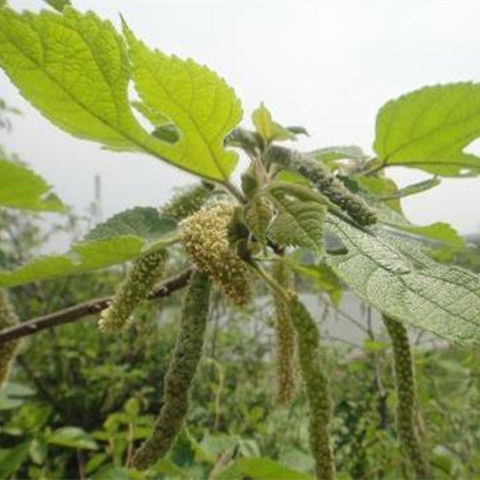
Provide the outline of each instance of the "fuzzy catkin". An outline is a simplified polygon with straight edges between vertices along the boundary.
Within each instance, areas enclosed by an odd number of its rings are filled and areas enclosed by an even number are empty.
[[[294,293],[290,293],[290,298],[288,306],[291,321],[296,332],[298,355],[303,379],[305,383],[309,407],[309,434],[310,446],[315,463],[315,472],[318,480],[333,480],[335,476],[335,462],[329,432],[329,428],[332,412],[332,402],[330,394],[329,381],[319,343],[319,332],[309,312]]]
[[[181,429],[188,409],[189,391],[202,352],[209,307],[210,282],[207,275],[200,271],[195,271],[192,276],[184,302],[179,334],[172,359],[165,377],[164,402],[156,422],[152,436],[137,450],[132,462],[134,467],[140,470],[145,470],[165,455],[170,448],[177,434]]]
[[[235,209],[234,205],[226,202],[220,202],[208,208],[203,208],[180,223],[180,239],[186,250],[198,268],[206,272],[210,277],[221,289],[224,293],[238,305],[245,305],[251,298],[247,266],[232,248],[229,242],[229,225]]]
[[[297,382],[297,361],[295,343],[295,331],[292,325],[287,308],[284,301],[278,294],[274,294],[275,320],[274,318],[275,341],[276,383],[276,395],[278,404],[283,406],[288,404],[295,394]],[[276,262],[273,269],[273,278],[282,286],[288,288],[290,283],[290,276],[287,268],[284,262]]]
[[[396,418],[398,434],[402,445],[408,457],[417,477],[422,479],[428,478],[429,470],[421,444],[418,431],[416,427],[416,423],[418,408],[414,375],[414,366],[407,332],[404,326],[399,322],[384,315],[383,320],[392,343],[397,396]]]
[[[13,361],[20,340],[12,340],[6,342],[0,343],[0,388],[3,386],[8,377],[12,361]],[[6,290],[0,288],[0,331],[18,324],[18,318],[9,300],[8,295]]]
[[[212,192],[210,189],[201,184],[199,185],[195,185],[175,194],[167,204],[160,208],[160,213],[163,215],[169,216],[178,221],[180,221],[199,210],[210,196]]]
[[[330,173],[326,167],[319,162],[311,158],[307,155],[303,155],[297,152],[293,152],[277,147],[271,147],[271,151],[269,157],[275,162],[287,169],[295,171],[310,180],[320,192],[330,199],[335,204],[344,210],[359,224],[364,226],[373,224],[377,222],[377,215],[366,203],[360,196],[354,194],[348,190],[343,183]]]
[[[99,329],[104,332],[114,332],[119,330],[124,327],[134,310],[141,302],[145,300],[156,282],[161,276],[164,269],[166,254],[164,250],[158,250],[139,257],[134,264],[124,280],[120,285],[115,294],[109,307],[102,312],[99,321]]]

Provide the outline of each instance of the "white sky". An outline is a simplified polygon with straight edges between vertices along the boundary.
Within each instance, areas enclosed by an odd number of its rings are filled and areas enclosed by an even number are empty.
[[[312,137],[296,143],[300,150],[339,144],[357,144],[371,153],[375,114],[382,104],[391,98],[428,84],[461,81],[480,81],[480,2],[444,1],[365,2],[359,1],[293,2],[168,2],[140,0],[92,1],[74,0],[74,5],[81,10],[91,9],[118,24],[120,11],[134,32],[150,46],[204,63],[221,74],[236,91],[246,112],[243,125],[250,126],[249,113],[263,100],[280,123],[306,126]],[[93,177],[97,172],[102,176],[104,216],[108,216],[123,209],[139,205],[159,205],[167,199],[172,188],[190,182],[193,177],[155,159],[139,154],[120,154],[101,150],[97,144],[76,139],[58,130],[25,102],[4,75],[0,72],[0,96],[23,111],[24,115],[14,119],[14,130],[11,134],[0,133],[0,144],[17,153],[48,180],[63,199],[81,212],[93,198]],[[411,220],[423,224],[439,220],[449,221],[463,233],[480,228],[480,178],[474,179],[446,180],[434,190],[405,201],[404,207]],[[389,171],[402,186],[426,178],[423,173],[397,168]],[[36,0],[10,0],[10,5],[18,9],[37,9],[43,4]],[[480,153],[480,143],[470,151]]]

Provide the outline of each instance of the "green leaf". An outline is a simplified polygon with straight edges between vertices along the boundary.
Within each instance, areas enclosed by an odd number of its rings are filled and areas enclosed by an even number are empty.
[[[37,211],[43,211],[64,212],[66,208],[57,196],[51,192],[51,188],[44,179],[29,169],[20,162],[8,160],[0,150],[0,206],[25,209]]]
[[[27,459],[29,454],[30,442],[26,441],[10,449],[0,450],[0,478],[10,478],[20,467]]]
[[[110,148],[137,151],[153,144],[149,136],[136,121],[130,109],[127,92],[129,78],[128,61],[121,38],[109,22],[103,22],[94,13],[81,14],[67,7],[62,15],[47,11],[34,14],[29,12],[17,13],[5,7],[0,12],[0,63],[7,74],[20,90],[23,96],[59,127],[78,137],[97,141]]]
[[[138,236],[147,239],[157,238],[162,235],[170,233],[176,228],[176,221],[171,217],[161,215],[157,209],[150,207],[134,207],[136,208],[126,210],[113,216],[103,223],[96,226],[86,235],[85,240],[89,241],[117,237],[117,236],[126,235]]]
[[[426,87],[403,96],[384,105],[377,115],[374,148],[381,160],[387,165],[402,165],[420,169],[440,175],[453,176],[469,174],[478,175],[480,171],[480,157],[463,152],[465,148],[480,135],[480,84],[470,83],[459,83]]]
[[[392,197],[397,198],[402,198],[426,191],[438,186],[442,182],[436,177],[434,177],[429,179],[409,185],[405,187],[400,189],[395,193],[392,194]]]
[[[349,250],[345,255],[328,256],[328,262],[340,278],[358,295],[368,303],[388,315],[396,319],[430,331],[447,339],[466,344],[480,344],[480,280],[478,275],[453,265],[449,266],[438,264],[404,241],[397,242],[390,236],[381,237],[378,231],[375,236],[364,233],[333,217],[328,217],[327,228],[340,237]]]
[[[138,257],[146,247],[148,242],[157,240],[173,231],[176,226],[175,220],[170,217],[160,215],[156,209],[148,207],[137,207],[118,214],[112,217],[89,232],[83,242],[74,245],[68,253],[60,255],[40,257],[10,272],[0,270],[0,286],[9,286],[18,285],[35,281],[82,273],[123,263]]]
[[[362,188],[382,199],[388,196],[389,200],[385,200],[386,205],[398,212],[401,213],[402,211],[399,199],[396,196],[398,192],[398,188],[394,181],[386,177],[369,177],[361,175],[355,175],[349,178],[350,181],[355,181]]]
[[[295,140],[295,134],[288,129],[273,121],[272,117],[269,111],[262,102],[260,106],[252,112],[252,121],[258,134],[267,142],[287,140]]]
[[[305,473],[290,469],[274,461],[267,458],[250,457],[240,459],[235,462],[235,466],[246,476],[256,480],[313,480],[313,477]]]
[[[0,9],[0,65],[27,100],[57,126],[77,137],[99,142],[106,148],[122,151],[137,151],[153,155],[188,171],[215,180],[224,180],[234,167],[236,158],[233,153],[223,151],[222,136],[240,120],[240,108],[230,89],[210,71],[191,62],[182,62],[175,58],[169,59],[172,68],[184,65],[183,73],[176,69],[178,76],[173,78],[167,71],[168,83],[162,86],[183,98],[172,98],[169,108],[162,109],[182,132],[182,140],[173,145],[156,138],[143,129],[132,113],[128,96],[128,86],[131,71],[124,41],[109,21],[101,21],[93,12],[82,14],[67,6],[61,15],[46,10],[34,15],[29,12],[18,13],[8,8]],[[195,77],[195,89],[200,93],[192,104],[192,111],[188,111],[188,100],[185,95],[192,85],[185,81],[189,74]],[[132,54],[138,77],[143,77],[137,52],[147,48],[136,41]],[[207,110],[212,119],[201,117]],[[203,122],[201,131],[195,127]],[[129,34],[130,42],[133,45],[133,35]],[[158,90],[152,94],[157,99]],[[162,56],[152,53],[152,57]]]
[[[64,8],[71,5],[71,4],[70,0],[44,0],[45,4],[46,3],[56,10],[60,12],[62,12]]]
[[[327,163],[338,160],[345,159],[355,159],[359,160],[365,158],[365,155],[361,148],[357,146],[332,146],[328,147],[319,149],[310,152],[310,155],[316,159],[322,162]]]
[[[77,274],[126,262],[139,256],[145,244],[144,239],[136,236],[120,236],[112,238],[75,244],[69,253],[61,255],[40,257],[13,271],[0,271],[0,285],[6,287],[23,284],[39,280],[44,280],[68,275]]]
[[[287,260],[289,266],[297,273],[313,280],[315,289],[326,292],[334,305],[339,305],[343,289],[343,286],[338,277],[328,265],[324,263],[320,263],[317,265],[310,265],[300,264],[292,260]]]
[[[241,106],[232,89],[215,73],[207,68],[196,63],[192,60],[182,60],[175,56],[168,56],[158,50],[152,51],[134,36],[124,23],[124,32],[130,53],[136,89],[145,105],[150,109],[168,117],[180,132],[180,140],[170,145],[163,143],[167,158],[174,163],[195,173],[214,180],[225,180],[233,170],[238,159],[235,152],[225,150],[223,143],[225,136],[240,122],[242,115]]]
[[[29,452],[30,457],[32,461],[38,465],[43,464],[48,454],[48,447],[45,441],[41,436],[37,438],[33,438],[30,445]]]
[[[98,447],[94,439],[86,432],[82,429],[77,427],[63,427],[49,434],[47,438],[49,443],[66,447],[93,450],[97,450]]]
[[[463,238],[450,224],[442,222],[437,222],[426,226],[407,225],[399,224],[388,224],[393,226],[397,229],[417,236],[436,241],[445,246],[459,250],[465,249],[465,242]]]
[[[277,214],[269,226],[268,233],[273,240],[282,245],[299,246],[309,248],[319,255],[323,249],[324,222],[327,202],[321,195],[306,187],[294,184],[282,183],[273,183],[265,191],[275,207]]]

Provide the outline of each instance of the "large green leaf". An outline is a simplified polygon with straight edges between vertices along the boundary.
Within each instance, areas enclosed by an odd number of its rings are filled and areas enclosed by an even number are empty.
[[[165,110],[183,133],[182,140],[173,145],[156,138],[143,129],[133,115],[128,96],[128,85],[130,78],[130,67],[124,41],[109,21],[103,21],[90,11],[84,15],[67,6],[62,14],[46,11],[35,14],[29,12],[19,13],[5,7],[0,9],[0,65],[26,98],[56,125],[77,137],[99,142],[106,147],[115,150],[138,151],[156,156],[189,171],[214,180],[223,180],[235,165],[234,154],[221,149],[222,135],[240,120],[240,109],[228,101],[234,99],[219,93],[232,92],[212,72],[189,61],[184,63],[172,58],[172,64],[176,69],[177,63],[189,66],[183,75],[189,75],[190,67],[197,70],[195,89],[201,93],[191,105],[183,103],[186,86],[181,76],[168,76],[164,88],[184,96],[173,100],[178,101],[178,114]],[[207,109],[214,119],[203,118],[202,130],[194,129]],[[202,150],[198,138],[202,136],[209,139],[208,148],[204,145]],[[225,122],[225,130],[219,127],[219,122]],[[232,118],[225,119],[229,111]],[[218,81],[225,89],[218,88]],[[214,138],[213,129],[219,134]]]
[[[19,162],[10,160],[6,158],[0,149],[0,206],[11,207],[39,211],[65,212],[66,208],[55,194],[51,192],[51,188],[44,179]]]
[[[327,226],[332,232],[339,236],[348,249],[346,255],[329,256],[327,260],[339,277],[344,281],[363,299],[386,314],[400,321],[409,323],[435,333],[445,338],[466,344],[473,343],[480,344],[480,280],[478,275],[458,267],[437,264],[404,241],[397,244],[391,237],[381,238],[379,233],[375,236],[367,234],[337,219],[329,217]]]
[[[114,216],[110,219],[94,228],[86,237],[84,242],[74,245],[68,253],[62,255],[48,256],[37,258],[13,271],[0,271],[0,286],[12,286],[26,283],[69,275],[82,273],[123,263],[136,258],[141,254],[148,241],[157,239],[173,231],[177,223],[170,218],[162,217],[153,208],[143,207],[137,207]]]
[[[403,165],[421,169],[445,176],[455,176],[461,174],[480,174],[480,158],[464,152],[464,148],[480,136],[480,84],[468,83],[458,83],[426,87],[403,96],[384,105],[379,112],[376,121],[376,134],[374,148],[381,160],[388,165]]]
[[[168,56],[158,50],[152,51],[142,42],[137,39],[125,24],[124,31],[129,48],[136,88],[146,108],[166,116],[173,122],[181,134],[179,140],[173,144],[165,146],[169,159],[175,163],[209,178],[219,180],[226,179],[236,165],[237,157],[236,153],[224,149],[224,137],[240,122],[242,115],[241,106],[232,89],[214,72],[190,59],[182,60],[175,56]]]

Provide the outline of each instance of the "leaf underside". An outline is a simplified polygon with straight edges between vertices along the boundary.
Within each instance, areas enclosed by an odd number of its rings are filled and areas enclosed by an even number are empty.
[[[382,239],[377,231],[376,237],[362,232],[336,219],[329,217],[327,225],[328,229],[340,237],[348,249],[346,255],[328,256],[328,262],[338,276],[350,286],[355,293],[382,312],[396,319],[430,331],[449,340],[465,344],[480,344],[480,279],[476,274],[455,266],[438,265],[406,242],[397,244],[388,237]]]

